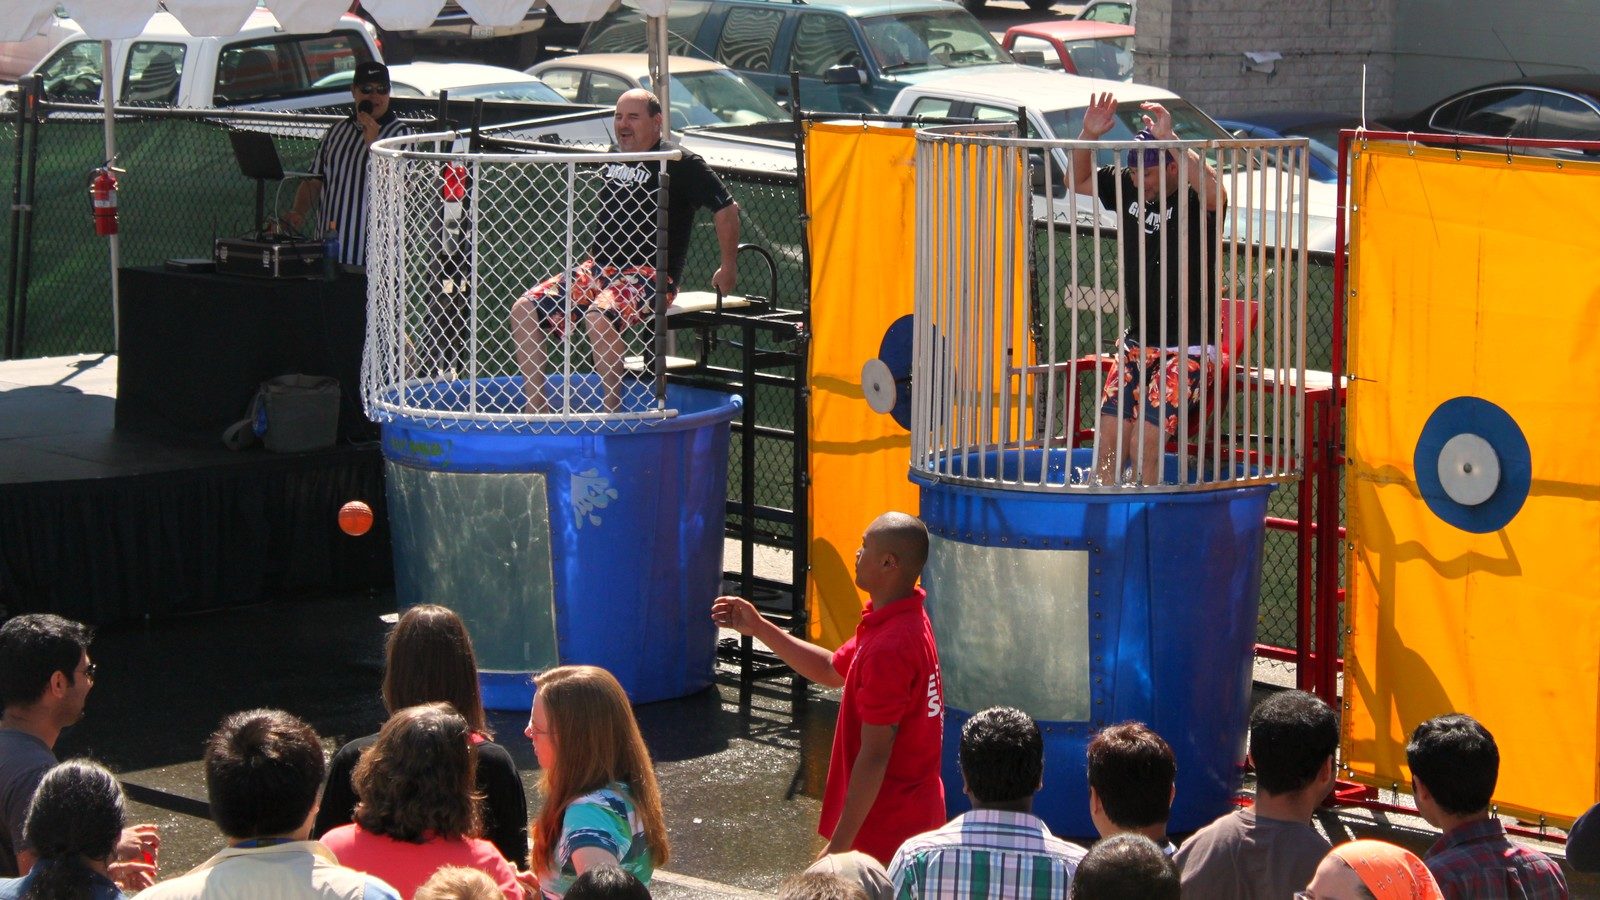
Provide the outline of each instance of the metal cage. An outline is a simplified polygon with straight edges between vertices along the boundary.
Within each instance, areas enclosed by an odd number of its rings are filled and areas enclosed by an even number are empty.
[[[667,284],[665,243],[666,163],[680,155],[676,150],[635,153],[577,151],[569,148],[486,153],[455,149],[466,136],[447,132],[384,139],[372,145],[369,196],[369,315],[362,378],[367,415],[380,423],[399,417],[434,427],[578,432],[628,430],[676,414],[667,404],[663,374]]]
[[[1302,471],[1305,373],[1307,237],[1305,141],[1071,141],[1020,139],[1009,126],[940,126],[920,131],[917,150],[918,258],[912,380],[912,471],[932,478],[981,486],[1046,491],[1175,491],[1291,480]],[[1195,184],[1188,154],[1197,154],[1215,175]],[[1151,166],[1149,181],[1134,159],[1175,161]],[[1137,216],[1146,234],[1121,225]],[[1078,192],[1093,184],[1099,196]]]

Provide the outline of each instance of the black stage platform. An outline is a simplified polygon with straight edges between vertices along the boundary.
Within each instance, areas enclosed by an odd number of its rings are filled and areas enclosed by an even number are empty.
[[[167,271],[159,267],[121,269],[121,326],[115,426],[118,430],[213,438],[244,415],[260,383],[276,376],[294,374],[335,377],[343,393],[339,434],[342,440],[375,439],[378,429],[362,415],[359,376],[365,332],[366,278],[345,273],[333,281],[281,280]]]
[[[352,443],[304,454],[275,454],[259,448],[236,452],[223,448],[218,434],[189,436],[114,429],[117,358],[88,356],[0,362],[0,600],[9,612],[49,611],[97,624],[144,616],[197,611],[259,602],[270,597],[383,588],[393,583],[380,453],[375,442]],[[362,538],[347,537],[337,529],[336,510],[350,499],[365,499],[375,510],[375,528]]]

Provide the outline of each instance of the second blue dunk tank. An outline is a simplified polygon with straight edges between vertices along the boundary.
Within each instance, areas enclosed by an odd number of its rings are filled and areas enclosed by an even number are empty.
[[[1239,783],[1249,713],[1266,505],[1271,485],[1151,492],[1036,491],[975,487],[912,473],[921,490],[921,514],[931,533],[930,557],[923,579],[940,654],[946,708],[943,773],[951,815],[967,810],[957,756],[962,726],[972,713],[996,704],[1018,707],[1037,719],[1045,738],[1045,779],[1034,808],[1059,835],[1092,839],[1084,751],[1095,730],[1128,720],[1143,721],[1170,742],[1178,761],[1176,796],[1168,828],[1175,833],[1193,830],[1228,810]],[[1089,450],[1027,454],[1023,466],[1087,469],[1093,465]]]
[[[721,581],[730,422],[742,406],[738,397],[674,384],[667,389],[669,417],[614,421],[526,423],[502,430],[394,415],[382,428],[399,607],[438,602],[457,610],[470,629],[481,675],[485,706],[525,711],[532,701],[531,674],[561,664],[597,664],[614,674],[635,703],[689,695],[711,685],[714,674],[716,629],[705,610]],[[449,409],[463,382],[412,388],[439,395],[411,398],[422,409]],[[513,382],[478,382],[476,396],[493,409],[495,392],[519,391]],[[629,399],[630,408],[643,406],[643,396]]]

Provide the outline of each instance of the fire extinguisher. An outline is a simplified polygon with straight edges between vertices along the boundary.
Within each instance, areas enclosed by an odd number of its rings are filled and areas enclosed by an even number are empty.
[[[109,167],[100,167],[94,171],[90,186],[95,230],[97,236],[108,236],[117,234],[119,229],[118,214],[117,183],[116,177]]]
[[[460,218],[467,189],[468,174],[465,166],[457,162],[448,162],[443,169],[443,181],[441,193],[444,209],[444,220],[447,228],[455,228]]]

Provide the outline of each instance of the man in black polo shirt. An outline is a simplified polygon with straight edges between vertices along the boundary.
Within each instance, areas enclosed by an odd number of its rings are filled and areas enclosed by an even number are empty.
[[[1125,167],[1093,167],[1091,151],[1086,147],[1072,151],[1076,192],[1093,196],[1116,214],[1121,235],[1120,290],[1129,330],[1121,337],[1117,369],[1108,376],[1099,419],[1097,471],[1100,484],[1120,483],[1123,473],[1115,471],[1119,457],[1123,468],[1133,466],[1134,484],[1153,485],[1161,482],[1166,441],[1177,436],[1181,408],[1187,408],[1187,422],[1198,422],[1202,388],[1216,384],[1217,351],[1210,337],[1216,324],[1217,233],[1219,214],[1226,210],[1228,198],[1215,169],[1195,150],[1129,149]],[[1093,96],[1085,113],[1078,141],[1099,140],[1117,124],[1118,104],[1108,92]],[[1139,104],[1140,140],[1176,141],[1171,114],[1158,102]],[[1188,189],[1180,194],[1180,171]]]
[[[332,223],[339,237],[339,263],[355,266],[365,266],[368,174],[367,149],[377,140],[412,132],[390,109],[390,75],[382,62],[366,61],[357,64],[352,83],[352,95],[357,105],[353,116],[331,126],[320,144],[311,167],[312,178],[301,182],[291,210],[284,215],[290,225],[314,238],[323,236]],[[307,222],[306,216],[319,199],[323,200],[320,221]]]
[[[657,302],[657,217],[660,168],[656,162],[614,162],[603,165],[590,256],[568,272],[549,277],[516,300],[511,310],[512,332],[528,412],[545,412],[549,405],[545,395],[546,333],[559,335],[580,318],[584,322],[608,413],[620,410],[624,330],[651,316]],[[720,252],[720,265],[712,277],[712,286],[726,295],[736,285],[736,253],[740,229],[739,209],[724,185],[699,156],[684,150],[680,159],[668,161],[667,298],[669,304],[682,275],[695,215],[701,206],[712,211]],[[619,150],[628,153],[662,150],[663,116],[659,99],[645,89],[628,90],[618,99],[613,121]]]

